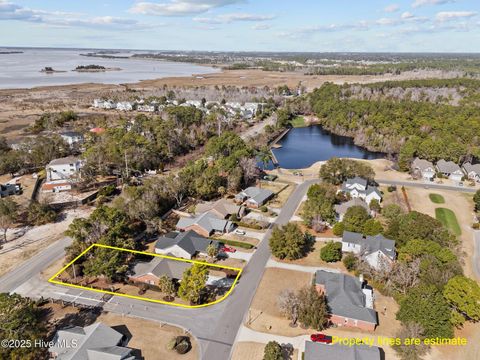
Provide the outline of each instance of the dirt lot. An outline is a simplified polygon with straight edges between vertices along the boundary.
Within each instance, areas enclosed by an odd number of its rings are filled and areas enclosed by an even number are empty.
[[[237,342],[234,346],[231,360],[263,360],[265,344],[253,342]],[[292,355],[289,359],[296,360],[298,359],[298,350],[295,349]]]
[[[348,272],[341,261],[332,263],[327,263],[320,259],[320,254],[321,248],[325,246],[327,242],[315,242],[312,251],[308,253],[306,257],[296,260],[276,260],[278,261],[286,263],[299,265],[304,266],[314,266],[330,268],[342,271],[343,272]]]
[[[64,219],[55,223],[29,228],[24,235],[17,238],[6,243],[0,251],[0,276],[9,271],[15,266],[24,261],[29,259],[49,245],[62,238],[69,225],[75,218],[88,216],[92,209],[87,207],[85,208],[79,208],[74,211],[70,210],[64,213]],[[17,232],[19,229],[15,229]]]
[[[310,284],[312,274],[277,268],[267,268],[261,281],[251,305],[250,312],[250,324],[247,324],[250,328],[257,331],[287,336],[296,336],[306,333],[300,327],[294,328],[289,327],[289,320],[285,319],[280,313],[277,306],[277,297],[284,289],[297,290]]]
[[[21,185],[22,189],[22,194],[16,195],[9,198],[13,200],[18,204],[23,207],[27,207],[29,205],[32,195],[36,180],[31,174],[25,175],[12,179],[11,175],[4,175],[0,176],[0,184],[11,183],[16,183]]]
[[[263,189],[267,189],[272,191],[277,194],[274,199],[268,202],[268,206],[274,208],[282,208],[285,203],[295,188],[295,185],[291,183],[277,182],[268,182],[262,181],[261,186]]]

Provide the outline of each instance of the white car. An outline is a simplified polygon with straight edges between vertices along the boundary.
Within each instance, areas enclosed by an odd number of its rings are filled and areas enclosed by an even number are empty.
[[[246,235],[246,231],[239,229],[235,229],[234,233],[237,235]]]

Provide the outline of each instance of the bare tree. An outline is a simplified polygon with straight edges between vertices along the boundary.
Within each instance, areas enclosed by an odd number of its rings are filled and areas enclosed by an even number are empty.
[[[281,312],[287,319],[291,320],[291,326],[296,326],[298,318],[298,311],[300,302],[297,296],[294,291],[286,289],[286,290],[282,291],[278,297],[277,302],[278,307]]]
[[[411,288],[415,286],[419,283],[420,263],[420,258],[415,260],[407,263],[398,261],[392,266],[387,282],[387,287],[392,290],[400,292],[401,294],[405,294]]]
[[[253,158],[241,158],[239,162],[239,164],[243,171],[244,183],[247,184],[251,182],[252,180],[256,178],[257,174],[257,164],[255,159]]]
[[[409,342],[416,339],[424,339],[424,330],[422,326],[418,323],[410,322],[411,323],[404,324],[400,330],[395,336],[401,340],[400,345],[393,345],[394,349],[402,360],[419,360],[423,359],[423,356],[427,354],[430,348],[422,341],[418,342],[414,344]]]

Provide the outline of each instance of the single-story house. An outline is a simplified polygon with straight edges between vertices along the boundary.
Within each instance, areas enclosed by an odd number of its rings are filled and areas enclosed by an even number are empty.
[[[387,238],[380,234],[373,236],[365,236],[359,233],[344,231],[342,239],[342,252],[351,252],[362,257],[366,261],[375,269],[379,270],[385,264],[390,264],[396,259],[395,245],[395,241]]]
[[[379,189],[375,186],[369,186],[367,180],[360,177],[357,177],[348,179],[343,183],[340,191],[344,193],[349,194],[351,198],[360,198],[364,200],[368,205],[374,199],[381,203],[382,199],[382,195]]]
[[[195,210],[196,214],[204,213],[209,211],[214,213],[220,218],[227,219],[231,216],[235,214],[239,218],[243,217],[245,213],[245,208],[233,203],[226,199],[222,198],[214,202],[208,202],[197,204]]]
[[[276,194],[268,189],[263,189],[256,187],[249,187],[236,195],[234,200],[238,203],[245,203],[247,207],[254,208],[258,208],[262,206]]]
[[[14,195],[18,194],[22,192],[22,189],[20,184],[3,184],[5,185],[0,185],[0,198],[4,198],[5,197]]]
[[[438,172],[442,173],[445,176],[454,181],[459,182],[461,181],[464,175],[464,174],[460,167],[455,163],[451,161],[446,161],[442,159],[438,161],[436,165]]]
[[[337,220],[339,221],[343,221],[343,219],[348,209],[354,206],[360,206],[364,208],[369,214],[371,212],[370,211],[369,207],[365,201],[363,199],[359,198],[354,198],[346,202],[344,202],[340,204],[334,205],[334,209],[337,215]]]
[[[467,175],[468,178],[475,181],[480,182],[480,164],[476,164],[472,165],[470,162],[466,162],[468,163],[463,164],[463,169]]]
[[[374,297],[372,289],[366,285],[363,279],[358,279],[352,276],[340,273],[335,273],[322,270],[317,270],[315,277],[315,285],[318,292],[324,294],[326,298],[330,313],[329,320],[334,324],[338,326],[357,327],[363,330],[373,331],[378,323],[377,313],[373,308]]]
[[[215,213],[209,211],[194,217],[189,217],[181,218],[178,222],[176,226],[177,230],[186,231],[193,230],[204,237],[208,237],[215,233],[220,233],[220,234],[232,232],[234,225],[231,221],[219,218]]]
[[[165,255],[171,254],[176,257],[190,259],[197,255],[208,256],[207,251],[208,246],[213,245],[219,248],[220,244],[219,242],[206,238],[198,234],[192,230],[184,232],[173,232],[161,237],[156,241],[155,248],[155,253]]]
[[[139,262],[132,268],[132,273],[129,277],[130,281],[137,282],[153,285],[157,285],[160,278],[165,275],[172,279],[181,280],[184,272],[192,266],[192,264],[188,262],[173,260],[157,256],[148,262]]]
[[[421,159],[417,157],[413,161],[411,166],[412,172],[413,175],[420,176],[425,180],[429,181],[433,181],[434,178],[436,174],[435,168],[433,164],[433,163],[424,159]]]
[[[53,359],[76,360],[134,360],[138,359],[133,353],[132,349],[125,347],[128,340],[123,334],[102,323],[96,323],[89,326],[83,327],[75,326],[58,330],[55,335],[53,340],[53,344],[49,349],[49,353]]]
[[[380,348],[375,346],[361,345],[346,346],[339,344],[328,344],[306,341],[305,347],[304,360],[357,360],[379,360],[382,358]]]

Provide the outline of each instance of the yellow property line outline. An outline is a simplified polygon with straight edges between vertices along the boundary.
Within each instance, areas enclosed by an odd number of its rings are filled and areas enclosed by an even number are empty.
[[[86,290],[128,298],[173,306],[187,308],[201,308],[214,305],[226,299],[232,292],[243,270],[243,269],[204,262],[200,261],[183,259],[171,256],[139,251],[116,247],[109,246],[101,244],[92,244],[78,256],[62,268],[47,281],[51,283],[68,287]],[[66,283],[55,279],[84,255],[95,247],[97,247],[143,255],[158,257],[195,264],[205,265],[211,267],[237,271],[238,273],[233,283],[230,288],[223,297],[207,304],[195,305],[187,305],[152,299],[144,297],[118,293],[106,290],[97,289],[90,287]]]

